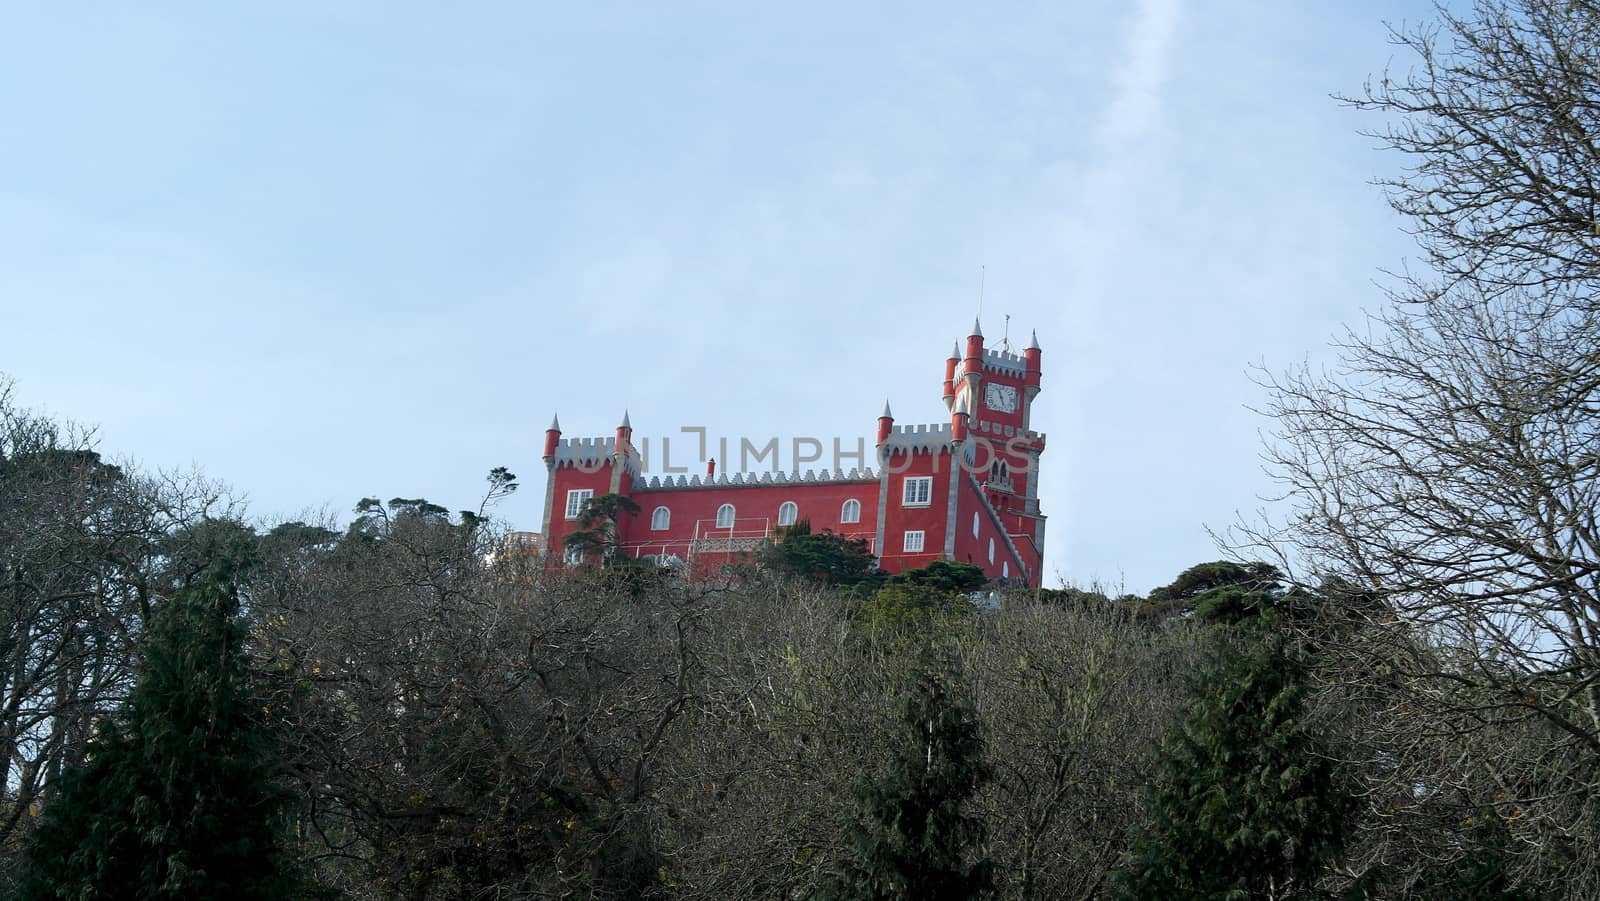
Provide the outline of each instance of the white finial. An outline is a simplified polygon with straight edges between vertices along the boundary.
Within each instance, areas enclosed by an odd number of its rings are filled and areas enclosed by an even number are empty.
[[[558,415],[553,415],[552,423],[549,428],[550,431],[560,431],[561,429],[558,418]]]
[[[880,418],[888,418],[892,419],[893,415],[891,411],[889,401],[886,399],[884,408]]]
[[[1041,350],[1037,337],[1036,330],[1033,330],[1031,336],[1029,344],[1027,345],[1027,349],[1034,350]]]

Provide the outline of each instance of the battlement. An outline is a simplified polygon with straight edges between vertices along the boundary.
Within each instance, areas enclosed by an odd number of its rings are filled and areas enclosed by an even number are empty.
[[[1019,378],[1025,377],[1026,371],[1026,362],[1024,357],[1020,354],[1003,351],[985,349],[982,362],[984,370],[1000,374],[1006,374],[1015,376]]]
[[[891,428],[885,445],[892,452],[948,452],[952,437],[950,422],[934,423],[935,424],[896,425]]]
[[[877,482],[878,476],[870,466],[864,470],[852,469],[847,472],[840,470],[807,470],[803,473],[776,472],[721,474],[716,476],[686,475],[642,478],[632,486],[635,492],[772,486],[777,485],[862,483]]]

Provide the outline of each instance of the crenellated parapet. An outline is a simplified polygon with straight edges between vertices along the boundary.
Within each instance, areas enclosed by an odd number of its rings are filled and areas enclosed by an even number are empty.
[[[616,452],[617,442],[614,437],[593,437],[589,438],[564,438],[556,441],[551,455],[552,465],[556,467],[574,467],[595,471],[613,464]],[[640,477],[642,461],[636,450],[630,445],[627,449],[626,471],[636,479]]]
[[[848,471],[838,470],[807,470],[802,473],[776,472],[722,474],[714,476],[686,475],[640,478],[634,485],[634,491],[661,491],[772,486],[779,485],[869,483],[878,481],[878,474],[869,466],[864,470],[852,468]]]
[[[897,425],[889,429],[887,436],[882,445],[892,453],[949,453],[953,437],[952,428],[949,422],[931,424]]]

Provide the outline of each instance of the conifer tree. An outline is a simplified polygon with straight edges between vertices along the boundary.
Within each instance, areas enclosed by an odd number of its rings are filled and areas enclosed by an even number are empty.
[[[305,896],[305,887],[293,884],[279,833],[286,793],[274,784],[272,754],[252,699],[237,600],[224,579],[215,577],[193,581],[157,606],[151,621],[138,681],[121,712],[99,725],[82,767],[67,773],[27,842],[18,892],[19,899],[228,899],[234,901]]]
[[[1124,896],[1137,899],[1196,898],[1280,899],[1314,897],[1316,879],[1338,854],[1353,811],[1353,803],[1336,789],[1332,765],[1302,718],[1307,690],[1306,670],[1282,621],[1291,600],[1232,587],[1213,592],[1199,604],[1199,615],[1219,621],[1207,657],[1188,683],[1189,714],[1164,743],[1162,766],[1150,796],[1150,820],[1131,851],[1127,868],[1119,874]]]
[[[969,862],[984,835],[980,820],[964,813],[962,807],[988,776],[977,722],[970,707],[951,697],[943,677],[925,673],[907,701],[902,721],[901,741],[885,775],[856,786],[862,817],[848,829],[847,866],[822,896],[837,901],[960,901],[984,896],[992,887],[992,866],[987,858]]]

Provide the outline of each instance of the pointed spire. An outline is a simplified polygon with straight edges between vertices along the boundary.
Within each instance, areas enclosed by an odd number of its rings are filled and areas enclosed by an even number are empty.
[[[893,416],[888,399],[886,399],[884,408],[880,418],[893,418]]]
[[[1036,330],[1032,330],[1030,340],[1026,348],[1030,350],[1040,350],[1040,348],[1037,337]]]
[[[982,331],[979,317],[975,317],[973,330],[969,336],[970,337],[983,337]]]
[[[948,359],[958,360],[962,359],[959,343],[956,343],[953,347],[952,353]]]
[[[969,416],[969,410],[967,398],[964,393],[958,400],[954,412],[958,415]]]
[[[626,429],[632,429],[628,411],[625,409],[624,415],[621,422],[620,427]]]
[[[562,431],[559,422],[558,415],[553,415],[552,421],[548,431]]]

